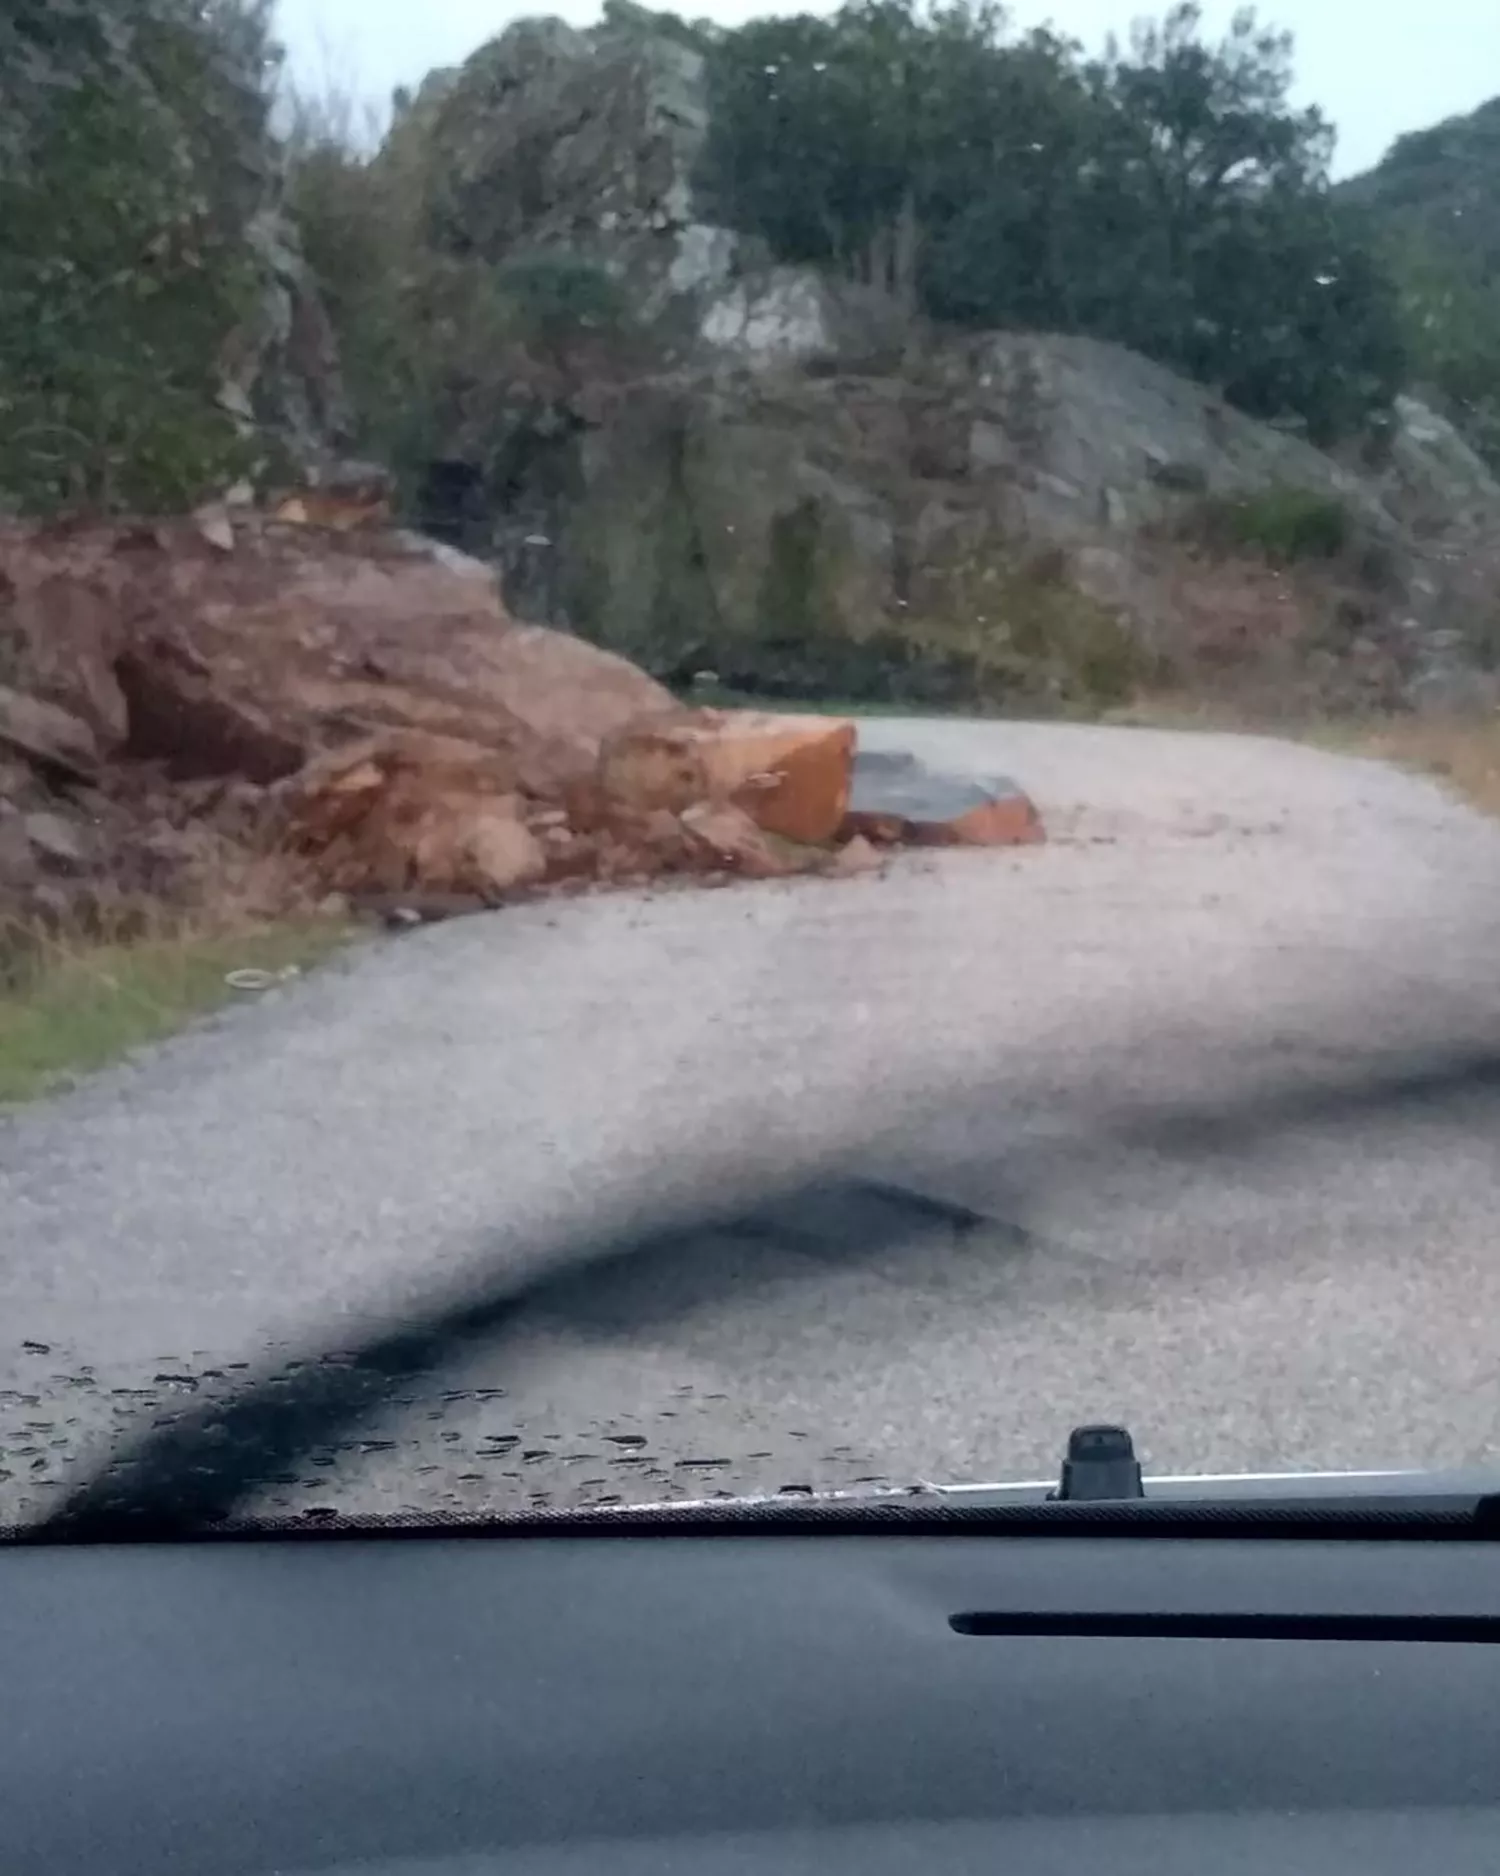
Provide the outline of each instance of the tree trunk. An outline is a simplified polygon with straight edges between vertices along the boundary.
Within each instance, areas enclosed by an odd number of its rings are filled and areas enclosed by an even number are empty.
[[[892,234],[890,228],[880,228],[872,235],[865,252],[863,284],[884,291],[890,291],[892,282],[893,254]]]
[[[892,290],[906,321],[914,320],[918,307],[918,272],[921,232],[917,214],[915,190],[909,183],[903,194],[892,236]]]

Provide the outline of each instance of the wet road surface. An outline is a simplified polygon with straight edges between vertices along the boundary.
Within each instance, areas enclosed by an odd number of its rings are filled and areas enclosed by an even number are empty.
[[[195,1508],[220,1511],[247,1482],[252,1509],[478,1508],[1001,1476],[1050,1471],[1069,1424],[1126,1418],[1155,1466],[1183,1470],[1468,1462],[1500,1451],[1500,828],[1395,770],[1264,739],[1093,728],[888,720],[862,726],[862,740],[967,774],[1016,776],[1038,799],[1054,836],[1041,850],[908,855],[883,876],[545,903],[363,943],[340,961],[0,1125],[0,1518],[42,1516],[103,1459],[146,1444],[147,1471],[110,1475],[134,1488],[167,1472]]]

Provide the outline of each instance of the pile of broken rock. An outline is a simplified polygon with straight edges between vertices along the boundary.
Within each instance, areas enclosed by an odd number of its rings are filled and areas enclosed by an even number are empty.
[[[815,871],[851,873],[879,863],[877,847],[924,831],[902,820],[851,810],[856,730],[844,720],[688,709],[629,662],[560,631],[515,623],[504,610],[489,570],[432,542],[382,527],[348,532],[247,511],[148,523],[0,524],[0,914],[82,924],[147,903],[268,915],[327,902],[431,917],[536,891],[687,876],[713,882]],[[1035,839],[1035,818],[1007,836]],[[950,838],[982,838],[971,820]]]

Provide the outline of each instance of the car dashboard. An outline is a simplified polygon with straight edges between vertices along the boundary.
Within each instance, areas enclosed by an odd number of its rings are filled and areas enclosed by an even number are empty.
[[[1376,1520],[1331,1531],[1081,1517],[1058,1529],[974,1508],[947,1518],[560,1523],[525,1529],[246,1536],[185,1542],[0,1547],[0,1866],[11,1876],[265,1876],[269,1872],[477,1876],[482,1872],[1086,1872],[1175,1872],[1494,1870],[1500,1838],[1500,1549],[1459,1523],[1427,1542]]]

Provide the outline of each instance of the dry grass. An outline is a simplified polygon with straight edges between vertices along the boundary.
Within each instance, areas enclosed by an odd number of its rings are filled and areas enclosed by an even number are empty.
[[[1309,742],[1338,753],[1370,757],[1438,778],[1454,793],[1484,811],[1500,817],[1500,714],[1451,716],[1429,715],[1366,717],[1311,716],[1301,720],[1272,714],[1258,715],[1183,696],[1145,697],[1104,717],[1106,722],[1139,727],[1271,735]]]
[[[1112,726],[1209,732],[1250,733],[1278,733],[1273,725],[1254,720],[1248,713],[1184,693],[1172,692],[1139,692],[1130,702],[1101,713],[1100,721]],[[1279,733],[1290,733],[1282,723]]]
[[[1328,745],[1379,758],[1437,777],[1459,795],[1485,812],[1500,816],[1500,715],[1481,718],[1416,717],[1390,720],[1373,725],[1329,726]]]
[[[189,1021],[247,992],[226,980],[237,970],[293,975],[327,955],[349,936],[349,925],[335,919],[310,917],[274,923],[205,929],[165,922],[127,937],[58,935],[33,929],[9,934],[8,966],[0,988],[0,1104],[31,1099],[80,1074],[102,1067],[133,1049],[171,1034]]]

